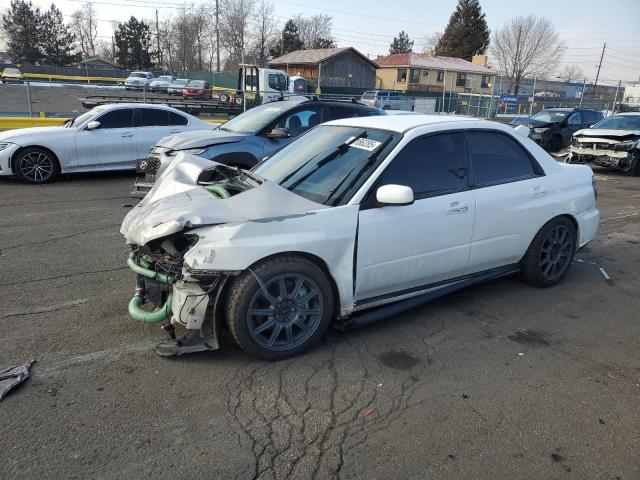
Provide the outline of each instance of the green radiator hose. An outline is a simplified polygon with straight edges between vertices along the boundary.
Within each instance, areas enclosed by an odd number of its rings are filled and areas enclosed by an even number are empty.
[[[140,294],[136,293],[129,303],[128,308],[128,314],[134,319],[146,323],[155,323],[165,321],[171,314],[172,292],[169,292],[166,302],[159,310],[152,312],[148,312],[141,309],[140,307],[144,301],[143,297]]]
[[[137,264],[134,258],[136,253],[132,252],[129,255],[127,262],[128,266],[136,273],[145,277],[158,280],[164,283],[171,284],[175,283],[175,278],[172,276],[167,274],[156,272]],[[144,264],[149,265],[146,261]]]
[[[204,187],[210,192],[215,194],[222,199],[225,199],[230,197],[231,195],[225,187],[218,185],[208,185]]]

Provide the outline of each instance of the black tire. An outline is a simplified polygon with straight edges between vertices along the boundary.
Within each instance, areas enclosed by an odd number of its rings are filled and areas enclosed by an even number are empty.
[[[381,109],[385,110],[389,110],[392,108],[388,105],[386,105]]]
[[[548,151],[554,153],[560,151],[562,148],[562,137],[558,135],[555,135],[551,140],[549,144]]]
[[[635,161],[635,165],[629,170],[625,172],[627,175],[632,176],[640,176],[640,151],[636,150],[632,155],[636,155],[633,161]]]
[[[31,147],[20,151],[13,161],[13,170],[17,178],[26,183],[37,184],[44,184],[52,181],[60,174],[60,166],[56,157],[48,150],[38,147]]]
[[[322,338],[334,316],[335,311],[332,287],[324,271],[311,262],[301,257],[293,255],[282,255],[262,262],[250,271],[246,271],[236,278],[230,288],[226,311],[226,319],[229,331],[239,346],[248,354],[267,360],[280,360],[298,355],[308,350]],[[281,294],[283,283],[285,295]],[[267,288],[266,296],[262,287]]]
[[[545,288],[555,285],[561,281],[570,267],[576,248],[576,230],[573,223],[566,217],[556,217],[545,224],[535,236],[521,262],[521,276],[523,280],[532,285]]]

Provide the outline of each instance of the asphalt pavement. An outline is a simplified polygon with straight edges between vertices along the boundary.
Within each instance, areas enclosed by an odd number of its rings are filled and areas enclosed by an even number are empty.
[[[0,479],[133,479],[369,478],[434,479],[640,479],[640,323],[638,317],[640,278],[640,179],[601,169],[598,176],[602,222],[597,238],[578,255],[564,282],[551,289],[537,289],[510,277],[473,287],[363,329],[342,334],[332,331],[316,349],[301,357],[274,363],[249,358],[226,337],[220,350],[170,359],[157,357],[151,350],[164,336],[157,325],[138,324],[127,316],[127,304],[134,291],[134,274],[125,267],[127,249],[118,230],[121,220],[134,202],[128,195],[135,177],[129,174],[71,176],[49,185],[31,186],[0,178],[0,369],[34,359],[33,376],[0,402]],[[612,279],[609,285],[600,272],[601,266]]]

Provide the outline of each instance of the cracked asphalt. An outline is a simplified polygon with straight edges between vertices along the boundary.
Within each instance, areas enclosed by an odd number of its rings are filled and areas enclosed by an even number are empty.
[[[319,346],[305,356],[275,363],[250,359],[226,337],[220,351],[163,359],[152,354],[153,345],[164,338],[158,326],[138,324],[127,317],[126,305],[134,290],[134,276],[125,266],[127,250],[117,228],[133,201],[129,196],[133,175],[82,175],[40,187],[0,180],[0,368],[35,359],[31,377],[0,402],[0,478],[130,479],[134,478],[237,479],[383,478],[492,479],[636,479],[640,478],[640,324],[638,317],[640,278],[640,179],[600,169],[598,176],[602,222],[597,238],[579,254],[564,283],[552,289],[535,289],[511,277],[470,288],[366,328],[342,334],[331,332]],[[612,284],[605,283],[600,266],[611,276]]]

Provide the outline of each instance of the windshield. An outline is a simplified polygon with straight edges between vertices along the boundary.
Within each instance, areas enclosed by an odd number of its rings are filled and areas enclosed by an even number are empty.
[[[172,77],[170,76],[159,76],[161,77],[157,77],[156,81],[172,82]]]
[[[334,206],[346,203],[366,180],[377,165],[384,158],[383,151],[388,152],[398,135],[391,132],[360,127],[326,126],[319,126],[282,149],[252,170],[257,175],[277,183],[288,190],[309,200],[329,206]]]
[[[188,84],[189,87],[202,88],[205,86],[205,82],[200,80],[192,80],[194,81],[190,81]]]
[[[362,99],[375,99],[376,95],[376,92],[374,91],[367,91],[362,95]]]
[[[3,73],[8,74],[19,74],[21,73],[19,69],[13,68],[5,68],[3,72]]]
[[[96,107],[66,122],[64,126],[68,128],[71,127],[76,127],[82,124],[91,118],[104,111],[106,109],[103,107]]]
[[[261,130],[272,122],[283,113],[291,106],[280,103],[270,103],[255,107],[235,117],[224,124],[220,129],[239,133],[254,134]]]
[[[530,117],[532,119],[543,122],[561,122],[572,112],[562,111],[544,110],[546,111],[541,111],[537,113]]]
[[[130,77],[137,78],[145,78],[147,77],[146,73],[138,72],[132,72],[130,75]]]
[[[594,125],[592,129],[602,129],[625,130],[640,130],[640,115],[615,115],[607,118]]]

